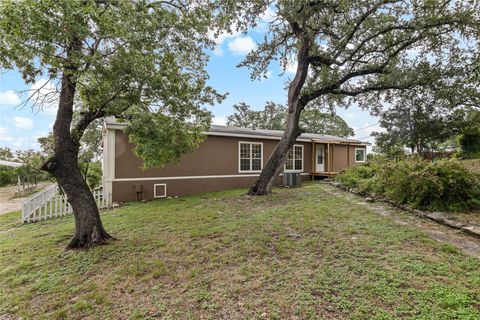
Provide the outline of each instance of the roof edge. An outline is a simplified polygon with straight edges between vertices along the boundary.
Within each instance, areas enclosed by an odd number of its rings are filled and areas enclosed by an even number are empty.
[[[211,136],[221,136],[230,137],[249,138],[271,140],[281,140],[281,137],[275,136],[271,136],[259,135],[244,133],[238,133],[218,132],[206,131],[202,133]],[[296,139],[296,141],[301,142],[309,142],[337,144],[353,145],[364,146],[368,146],[372,143],[361,141],[323,141],[322,139],[308,138],[302,138],[301,136]],[[117,122],[115,118],[111,119],[107,118],[104,122],[104,127],[107,129],[119,130],[123,130],[127,127],[127,123],[121,123]]]

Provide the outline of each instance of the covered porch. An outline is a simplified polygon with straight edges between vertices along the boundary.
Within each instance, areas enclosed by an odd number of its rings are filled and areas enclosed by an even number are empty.
[[[319,177],[331,177],[336,175],[341,171],[353,165],[357,165],[365,161],[366,157],[366,145],[355,144],[346,142],[337,142],[318,140],[313,140],[311,144],[312,151],[311,168],[309,168],[309,173],[312,178]],[[357,150],[362,150],[363,156],[360,161],[357,161]]]

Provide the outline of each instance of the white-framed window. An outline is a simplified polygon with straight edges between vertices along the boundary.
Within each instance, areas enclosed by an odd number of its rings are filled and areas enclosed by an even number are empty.
[[[365,162],[366,158],[365,149],[363,148],[355,148],[355,162]]]
[[[255,142],[247,142],[239,141],[239,172],[261,172],[263,165],[263,143]]]
[[[287,153],[287,158],[285,164],[284,170],[287,171],[303,171],[303,161],[304,149],[303,145],[294,145],[291,150]]]
[[[165,198],[167,195],[167,185],[165,184],[154,184],[153,189],[154,187],[154,198]]]

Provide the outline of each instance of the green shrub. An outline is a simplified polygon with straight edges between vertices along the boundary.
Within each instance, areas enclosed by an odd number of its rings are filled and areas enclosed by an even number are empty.
[[[16,183],[17,181],[17,174],[15,168],[11,167],[5,166],[0,165],[0,187]]]
[[[459,139],[459,141],[463,154],[467,156],[470,155],[480,154],[480,127],[474,127],[469,130],[461,135]]]
[[[357,189],[360,193],[364,194],[371,193],[379,193],[378,186],[376,183],[375,174],[376,170],[375,167],[369,164],[360,166],[349,168],[345,170],[339,175],[337,176],[337,180],[341,182],[345,186],[349,188],[353,188]]]
[[[416,158],[411,158],[395,162],[382,160],[375,161],[362,166],[349,168],[337,176],[337,180],[349,188],[356,188],[360,192],[381,194],[399,204],[408,204],[416,207],[437,210],[444,210],[457,211],[472,208],[480,205],[480,176],[469,172],[457,160],[441,160],[433,162]]]
[[[101,181],[102,175],[102,171],[101,164],[98,160],[97,162],[94,162],[90,163],[90,164],[86,179],[88,184],[91,189],[93,189],[99,186]]]

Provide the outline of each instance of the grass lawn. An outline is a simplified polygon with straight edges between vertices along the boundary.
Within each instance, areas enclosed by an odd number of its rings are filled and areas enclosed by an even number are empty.
[[[101,215],[107,230],[119,239],[108,245],[81,252],[63,251],[73,231],[73,220],[71,216],[28,225],[19,225],[19,212],[0,216],[0,314],[15,314],[24,318],[115,319],[397,319],[480,319],[480,261],[465,255],[451,246],[437,243],[415,228],[397,224],[387,217],[380,216],[338,194],[332,196],[330,187],[319,184],[307,184],[298,189],[277,189],[272,196],[251,198],[243,195],[245,189],[129,205]]]

